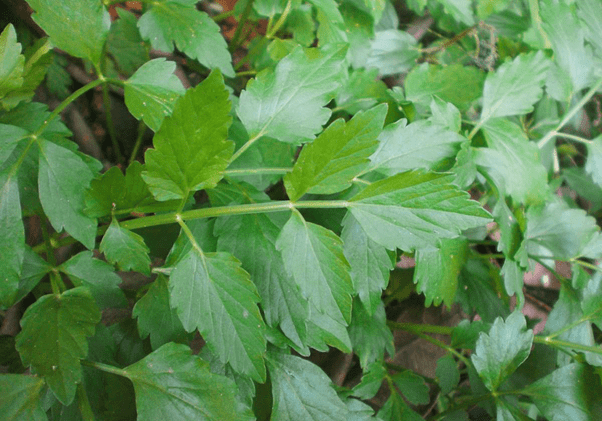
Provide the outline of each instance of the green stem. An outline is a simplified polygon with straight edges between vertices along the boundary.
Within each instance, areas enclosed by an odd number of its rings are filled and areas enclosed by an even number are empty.
[[[264,135],[264,134],[263,130],[256,135],[252,138],[248,140],[245,144],[234,153],[230,160],[230,164],[234,161],[241,155],[249,148],[260,138]]]
[[[193,248],[198,252],[201,257],[203,256],[203,252],[192,232],[185,222],[182,219],[180,215],[176,215],[176,219],[182,230],[185,234],[190,242]]]
[[[39,215],[40,221],[40,225],[42,233],[44,243],[46,246],[46,259],[50,264],[53,268],[56,267],[56,257],[54,253],[54,249],[52,248],[51,239],[48,228],[46,219],[44,215]]]
[[[94,421],[95,419],[93,412],[91,408],[89,400],[83,383],[79,383],[77,387],[78,406],[83,420],[86,421]]]
[[[212,17],[213,21],[217,23],[222,21],[229,17],[234,15],[235,14],[235,10],[233,8],[232,10],[216,15]]]
[[[133,150],[132,150],[128,164],[128,165],[133,163],[132,162],[136,160],[136,157],[141,146],[146,130],[146,125],[142,119],[139,122],[137,139],[136,139]]]
[[[119,163],[124,161],[117,138],[111,112],[111,102],[108,87],[105,83],[102,89],[105,112],[107,127],[115,153],[116,158]]]
[[[505,255],[501,253],[500,253],[480,254],[476,253],[472,256],[471,257],[479,259],[492,259],[505,258]]]
[[[544,344],[555,347],[568,348],[572,349],[586,352],[590,352],[602,355],[602,348],[597,346],[591,346],[565,341],[553,339],[550,339],[550,337],[534,336],[534,343]]]
[[[271,39],[277,32],[285,22],[291,10],[292,2],[292,0],[288,0],[285,8],[282,14],[278,20],[273,26],[266,34],[266,39]]]
[[[488,118],[486,119],[481,118],[481,119],[473,128],[469,134],[467,138],[469,139],[467,140],[472,140],[472,139],[480,129],[485,122],[486,122]]]
[[[237,176],[260,175],[281,174],[285,174],[291,172],[293,168],[279,167],[281,168],[276,167],[272,168],[249,168],[229,170],[224,171],[224,176],[228,176],[233,177]]]
[[[602,268],[596,265],[577,259],[571,259],[570,262],[592,270],[594,271],[601,272],[602,272]]]
[[[584,316],[575,321],[574,321],[569,324],[564,326],[560,329],[544,337],[544,341],[549,341],[576,327],[581,324],[585,322],[586,322],[592,318],[592,315],[587,315],[589,316]]]
[[[129,378],[128,373],[124,370],[116,367],[101,363],[85,360],[80,360],[81,364],[85,366],[91,367],[109,373],[117,375],[123,377]]]
[[[232,52],[236,51],[240,45],[242,32],[245,24],[252,10],[252,5],[253,7],[254,0],[248,0],[244,10],[241,16],[229,47],[229,51]]]
[[[236,77],[247,76],[253,76],[257,74],[257,71],[255,70],[247,70],[249,71],[244,71],[236,72],[235,75]]]
[[[60,292],[65,289],[64,283],[60,277],[60,274],[55,270],[54,270],[49,273],[50,282],[53,295],[58,296],[62,293]]]
[[[549,132],[539,141],[537,145],[541,149],[554,137],[559,134],[559,132],[579,111],[591,98],[597,91],[602,85],[602,77],[596,83],[577,104],[575,104],[556,127],[556,128]]]
[[[404,323],[389,321],[387,321],[387,325],[392,329],[399,330],[403,330],[412,333],[417,332],[438,334],[445,335],[451,335],[453,331],[453,327],[424,324]]]
[[[253,57],[257,52],[257,51],[261,50],[265,48],[265,44],[269,41],[268,39],[264,37],[253,46],[249,51],[246,56],[241,59],[234,67],[235,71],[239,69]]]
[[[575,141],[584,144],[589,145],[593,143],[593,141],[591,140],[586,139],[579,136],[574,135],[566,133],[557,133],[557,136],[563,138]]]

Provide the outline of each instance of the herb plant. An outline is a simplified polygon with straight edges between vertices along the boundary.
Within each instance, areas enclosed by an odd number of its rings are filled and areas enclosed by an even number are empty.
[[[4,325],[17,319],[20,331],[1,336],[0,417],[5,420],[384,420],[602,420],[602,277],[597,261],[602,258],[602,240],[596,218],[602,208],[602,116],[599,105],[602,80],[602,9],[598,0],[242,0],[232,10],[216,15],[215,4],[193,0],[144,0],[133,12],[110,0],[28,0],[34,21],[48,36],[37,39],[20,22],[5,23],[0,38],[0,300]],[[103,163],[78,149],[60,115],[93,95],[103,99],[109,144],[103,144]],[[534,319],[523,314],[532,294],[524,284],[525,272],[547,267],[559,283],[559,295],[550,302],[544,331],[534,334]],[[397,364],[393,332],[410,334],[441,348],[434,377]],[[450,324],[411,323],[397,317],[412,300],[424,309],[433,306],[461,309],[462,319]],[[125,140],[115,128],[115,103],[121,101],[139,123],[137,136]],[[342,381],[337,380],[319,354],[348,363]],[[71,83],[66,64],[82,67],[89,81]],[[43,91],[63,100],[51,111],[34,93]],[[561,261],[570,273],[555,270]]]

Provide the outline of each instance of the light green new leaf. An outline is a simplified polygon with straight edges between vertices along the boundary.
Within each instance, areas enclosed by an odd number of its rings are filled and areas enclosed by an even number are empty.
[[[540,1],[540,15],[543,22],[542,25],[546,32],[554,50],[554,59],[568,75],[571,81],[573,94],[588,86],[592,81],[594,61],[591,50],[585,47],[585,39],[583,26],[573,11],[572,7],[564,3],[553,4],[549,1]]]
[[[543,378],[528,386],[523,392],[530,397],[546,419],[553,421],[593,421],[592,410],[594,406],[599,405],[602,389],[599,378],[588,365],[573,363],[560,368]]]
[[[139,421],[163,421],[169,419],[190,419],[211,421],[244,419],[238,411],[237,392],[235,383],[225,376],[212,373],[208,363],[191,354],[190,347],[182,344],[168,343],[124,370],[126,375],[133,383],[136,396],[136,408]]]
[[[13,305],[15,300],[18,288],[25,250],[25,235],[21,212],[21,208],[17,178],[13,175],[8,170],[0,171],[0,253],[1,257],[0,262],[0,308],[7,308]]]
[[[481,96],[485,75],[482,71],[475,67],[463,66],[459,64],[454,64],[447,66],[436,65],[428,63],[424,63],[415,67],[410,71],[405,80],[405,86],[406,98],[411,101],[419,103],[425,106],[430,104],[432,96],[435,95],[445,101],[456,105],[459,109],[463,110],[469,107],[472,102]]]
[[[171,306],[175,307],[185,329],[189,332],[198,329],[212,351],[219,356],[223,363],[229,362],[236,371],[246,374],[261,382],[265,380],[265,368],[263,358],[266,349],[265,326],[257,305],[259,298],[256,287],[249,279],[249,274],[242,269],[238,260],[228,253],[202,253],[192,248],[173,268],[169,284],[171,295]]]
[[[30,365],[38,375],[43,376],[46,382],[58,400],[64,405],[68,405],[72,402],[75,395],[77,385],[81,380],[81,368],[79,360],[87,356],[88,346],[86,338],[94,335],[95,325],[101,320],[101,314],[87,288],[79,287],[67,291],[60,295],[46,295],[40,298],[27,309],[21,320],[22,331],[16,336],[16,347],[25,365]]]
[[[458,277],[463,266],[468,256],[468,242],[465,237],[460,237],[451,239],[441,238],[438,249],[417,250],[416,255],[416,268],[414,274],[414,281],[417,291],[425,294],[425,306],[433,305],[437,306],[443,303],[450,309],[454,301],[458,284]]]
[[[226,42],[220,32],[220,28],[207,14],[196,9],[197,0],[158,0],[153,2],[151,7],[143,14],[138,23],[142,37],[150,42],[153,48],[167,52],[173,52],[174,46],[188,56],[199,61],[203,65],[211,69],[220,69],[223,74],[229,77],[234,77],[234,70],[231,63],[232,59],[228,51]]]
[[[382,292],[388,285],[390,272],[393,268],[393,262],[385,247],[377,243],[369,237],[351,213],[347,213],[343,221],[343,227],[341,238],[344,244],[344,255],[350,265],[350,274],[354,287],[354,291],[358,293],[359,298],[367,313],[372,316],[381,303]]]
[[[253,9],[261,16],[270,18],[278,14],[282,14],[286,6],[287,0],[257,0],[253,2]]]
[[[395,352],[392,333],[386,323],[385,305],[381,302],[372,315],[368,314],[363,306],[356,299],[353,308],[353,314],[351,322],[348,329],[354,352],[358,357],[362,368],[366,368],[371,364],[384,358],[385,350],[392,357]]]
[[[110,17],[102,2],[98,0],[27,0],[35,12],[33,18],[36,22],[48,35],[55,46],[73,56],[90,60],[94,64],[99,65],[103,49],[110,27]]]
[[[83,211],[84,207],[84,192],[94,177],[93,173],[80,156],[68,149],[61,147],[50,141],[42,140],[39,143],[39,172],[38,176],[39,198],[45,212],[55,230],[60,232],[63,228],[76,239],[89,249],[93,249],[95,244],[97,221],[85,215]]]
[[[122,281],[120,277],[115,273],[113,267],[107,263],[101,260],[93,258],[92,252],[88,251],[83,251],[73,257],[59,267],[59,270],[69,276],[74,285],[87,287],[93,296],[99,308],[103,309],[111,307],[125,307],[127,303],[119,285]]]
[[[378,145],[377,137],[382,129],[387,111],[387,106],[383,104],[365,112],[358,112],[349,122],[339,119],[334,122],[311,143],[305,146],[295,164],[291,173],[286,174],[284,181],[289,198],[293,201],[297,200],[307,192],[317,194],[333,194],[344,190],[350,186],[354,177],[358,175],[369,163],[368,157],[375,151]]]
[[[503,64],[494,72],[490,73],[486,78],[483,93],[483,108],[480,122],[484,122],[491,118],[505,116],[526,114],[533,111],[533,106],[541,97],[543,92],[542,87],[546,77],[549,61],[540,50],[536,53],[522,54]]]
[[[353,287],[349,272],[349,265],[343,253],[343,245],[341,239],[331,231],[321,226],[306,222],[298,211],[294,210],[290,218],[282,230],[276,242],[277,249],[281,252],[287,272],[292,276],[306,298],[315,305],[316,309],[341,324],[346,325],[351,319],[351,312]]]
[[[0,33],[0,99],[4,98],[6,94],[22,86],[24,81],[23,74],[25,59],[21,54],[21,44],[17,42],[16,31],[11,23]]]
[[[353,3],[347,2],[340,5],[340,10],[344,19],[345,27],[345,31],[349,45],[347,57],[352,67],[356,69],[365,67],[366,62],[371,51],[371,41],[374,37],[374,19],[370,14],[370,10],[361,10],[358,3]]]
[[[138,329],[143,339],[150,335],[150,339],[151,345],[154,350],[169,342],[173,342],[184,343],[189,335],[185,331],[180,320],[177,315],[176,311],[170,307],[169,298],[168,281],[165,276],[159,274],[144,296],[137,301],[132,311],[132,316],[137,318]]]
[[[434,95],[430,104],[431,116],[428,120],[434,124],[439,125],[455,133],[459,133],[461,129],[461,114],[457,107],[452,104],[453,103],[443,101],[442,99]]]
[[[530,142],[521,128],[515,123],[506,119],[495,119],[487,122],[483,128],[483,131],[489,148],[475,148],[475,163],[491,176],[500,191],[511,197],[515,201],[522,204],[531,205],[543,203],[549,195],[547,184],[547,172],[540,160],[539,149],[534,142]]]
[[[470,200],[468,194],[460,190],[453,184],[453,176],[426,172],[420,170],[398,174],[381,181],[373,183],[351,199],[348,208],[370,238],[391,250],[398,248],[408,251],[419,248],[435,248],[440,238],[456,238],[461,230],[484,225],[491,220],[489,215],[477,202]]]
[[[149,60],[149,55],[147,46],[143,41],[140,35],[137,25],[137,18],[134,14],[123,8],[115,8],[119,18],[112,23],[110,32],[107,39],[107,53],[112,56],[121,72],[128,76],[134,73],[140,67]]]
[[[597,0],[581,0],[575,3],[578,8],[577,14],[581,20],[586,23],[588,29],[586,32],[586,39],[596,48],[596,52],[599,57],[602,57],[602,40],[599,35],[602,31],[602,8],[600,8]]]
[[[594,182],[600,186],[602,186],[602,135],[600,135],[587,144],[587,160],[585,164],[585,171],[590,174]]]
[[[250,138],[265,136],[289,143],[298,144],[313,139],[330,117],[332,111],[325,107],[341,84],[341,80],[345,75],[344,61],[347,47],[334,45],[320,50],[297,48],[279,62],[274,70],[265,70],[247,84],[247,88],[241,93],[237,113],[248,132]]]
[[[118,167],[112,167],[98,178],[92,180],[90,187],[86,192],[85,197],[86,206],[84,210],[87,215],[93,217],[102,217],[114,214],[119,215],[128,214],[133,212],[150,213],[165,210],[172,210],[177,207],[179,201],[156,202],[141,174],[146,167],[135,160],[128,166],[125,176]]]
[[[111,264],[117,265],[118,269],[124,271],[130,270],[140,272],[150,276],[150,259],[148,255],[149,249],[144,242],[144,239],[139,235],[126,229],[120,227],[117,219],[113,219],[109,227],[105,233],[99,247],[100,252],[105,254],[105,256]]]
[[[3,420],[8,421],[18,421],[22,420],[35,421],[47,421],[48,419],[42,405],[42,394],[45,390],[45,383],[43,379],[26,375],[8,374],[2,374],[0,377],[0,411],[3,415]]]
[[[450,15],[457,21],[469,26],[473,25],[475,21],[473,12],[472,11],[472,4],[471,0],[438,0],[441,5],[445,8],[446,12]]]
[[[416,60],[420,54],[416,45],[417,41],[413,36],[406,32],[395,29],[391,29],[376,33],[371,45],[371,50],[366,63],[366,68],[377,68],[382,76],[397,74],[405,72],[414,66]]]
[[[231,123],[229,94],[225,87],[220,71],[213,71],[211,75],[195,88],[189,90],[177,101],[173,114],[166,118],[153,140],[154,149],[149,149],[145,155],[147,170],[142,175],[157,200],[186,199],[190,194],[199,190],[214,187],[222,177],[222,172],[227,166],[233,151],[233,142],[227,140],[228,130]]]
[[[505,321],[501,318],[497,318],[488,333],[482,333],[476,343],[476,349],[471,359],[476,369],[487,388],[493,392],[526,360],[530,353],[533,340],[533,330],[526,330],[526,321],[524,315],[517,310],[507,317]]]
[[[181,82],[173,73],[176,67],[176,62],[167,61],[163,58],[157,58],[144,64],[125,82],[124,95],[126,105],[131,114],[138,119],[142,119],[153,131],[157,132],[166,116],[172,115],[176,100],[186,92]]]
[[[271,420],[288,421],[306,420],[311,421],[339,421],[348,419],[348,411],[345,405],[337,395],[331,385],[331,381],[319,367],[312,363],[295,356],[278,353],[269,353],[267,360],[272,386],[273,403]]]
[[[379,136],[379,147],[370,158],[370,168],[378,171],[387,175],[392,175],[401,172],[419,168],[431,169],[444,160],[455,156],[462,142],[466,141],[465,137],[446,129],[442,126],[434,124],[426,120],[419,120],[406,126],[407,120],[403,119],[386,127]]]

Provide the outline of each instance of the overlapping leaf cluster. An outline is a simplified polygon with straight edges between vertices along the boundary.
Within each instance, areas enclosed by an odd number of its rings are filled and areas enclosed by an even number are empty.
[[[211,15],[197,9],[197,0],[146,1],[139,17],[120,9],[113,21],[101,0],[29,0],[35,22],[49,35],[23,51],[13,24],[0,34],[0,305],[4,309],[27,301],[19,335],[3,342],[2,359],[21,360],[0,377],[0,412],[10,419],[121,419],[135,411],[139,419],[422,420],[417,410],[437,401],[438,419],[463,420],[475,404],[498,420],[551,419],[595,420],[602,417],[600,405],[602,354],[598,338],[602,323],[602,277],[595,261],[602,258],[602,242],[595,216],[602,205],[602,150],[599,124],[593,124],[591,140],[576,134],[580,121],[588,121],[589,102],[602,86],[602,10],[595,0],[558,1],[412,0],[403,6],[417,16],[428,10],[447,41],[426,39],[421,47],[417,31],[402,31],[394,3],[378,0],[244,1],[233,12],[243,21],[268,21],[266,33],[245,45],[246,57],[234,64],[230,51],[239,48],[244,24],[228,45]],[[120,87],[129,113],[155,133],[141,163],[132,158],[124,173],[117,165],[104,172],[101,163],[77,149],[66,126],[57,118],[60,111],[80,95],[100,85]],[[464,321],[454,328],[388,325],[383,291],[397,299],[388,279],[401,254],[415,259],[413,283],[427,306],[460,304],[467,315],[479,315],[479,322]],[[542,335],[536,335],[521,310],[524,304],[523,277],[537,263],[551,267],[554,261],[571,262],[573,279],[565,278]],[[50,44],[90,65],[98,79],[81,88],[52,112],[30,98],[55,63]],[[395,351],[390,326],[424,337],[426,331],[451,334],[449,344],[430,339],[448,352],[438,361],[435,380],[386,364]],[[363,378],[354,388],[334,388],[325,373],[305,356],[332,348],[357,355]],[[149,56],[149,48],[167,53],[178,51],[202,77],[199,85],[186,89],[174,73],[176,62]],[[137,272],[148,277],[147,285],[125,294],[117,270]],[[130,309],[132,317],[107,327],[100,319],[110,309]],[[587,214],[572,197],[559,197],[555,190],[564,182],[591,205]],[[565,159],[560,139],[585,144],[580,159]],[[44,242],[27,245],[25,223],[40,223]],[[390,393],[376,414],[365,402],[377,394],[384,381]],[[81,247],[59,262],[54,250],[77,242]],[[497,243],[496,263],[480,252],[494,238]],[[199,356],[191,354],[190,344],[198,334],[205,343]],[[468,379],[473,397],[457,387]],[[235,73],[245,63],[251,71]],[[252,74],[242,89],[241,79]]]

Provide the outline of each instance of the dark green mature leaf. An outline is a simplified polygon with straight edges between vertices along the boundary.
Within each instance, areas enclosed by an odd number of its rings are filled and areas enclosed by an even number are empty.
[[[50,37],[54,45],[73,56],[90,60],[96,65],[99,65],[105,41],[110,28],[110,17],[102,2],[95,0],[27,0],[35,12],[33,18],[36,22]]]
[[[162,421],[169,419],[224,420],[247,420],[237,411],[236,388],[234,382],[225,376],[214,374],[209,370],[209,364],[198,357],[191,354],[191,350],[187,345],[168,343],[124,370],[128,378],[133,382],[136,395],[136,407],[139,420],[152,421]]]
[[[377,104],[380,98],[386,98],[387,85],[377,77],[379,73],[377,69],[368,70],[362,69],[357,69],[350,73],[349,78],[337,93],[336,100],[337,106],[343,109],[350,114],[355,114],[361,110],[366,110]]]
[[[459,148],[459,143],[466,141],[465,137],[450,131],[439,125],[433,124],[425,119],[407,125],[407,120],[403,119],[386,127],[379,137],[380,144],[377,150],[370,158],[370,168],[388,175],[419,168],[431,169],[445,159],[455,156]]]
[[[381,304],[382,291],[387,287],[389,280],[389,274],[393,267],[393,262],[385,247],[370,238],[351,214],[347,213],[343,222],[343,229],[341,235],[344,245],[344,254],[351,267],[350,274],[355,292],[357,292],[363,306],[368,314],[372,315]]]
[[[372,240],[392,250],[396,248],[409,251],[418,248],[435,248],[440,238],[456,238],[461,230],[485,225],[490,219],[490,215],[475,202],[470,200],[467,194],[452,184],[453,176],[425,172],[420,170],[398,174],[384,180],[373,183],[350,200],[348,208]]]
[[[68,149],[61,147],[54,143],[46,140],[38,141],[39,149],[39,168],[38,181],[40,201],[46,214],[55,230],[60,232],[63,228],[76,239],[89,249],[93,249],[95,244],[97,221],[85,215],[83,211],[84,207],[84,192],[94,177],[93,173],[80,156]]]
[[[529,355],[533,341],[533,330],[526,330],[526,320],[522,313],[515,311],[504,320],[497,318],[489,332],[481,334],[476,344],[476,349],[471,359],[479,375],[488,389],[494,391],[526,360]]]
[[[21,87],[24,81],[23,74],[25,59],[21,54],[21,44],[17,42],[16,32],[13,25],[9,24],[0,35],[0,99],[2,99],[10,92]]]
[[[383,359],[385,351],[393,357],[395,349],[393,343],[393,336],[386,323],[386,318],[385,309],[382,300],[379,307],[377,307],[372,315],[368,314],[363,306],[355,300],[353,311],[352,319],[348,329],[354,352],[359,358],[362,369],[374,362]]]
[[[441,390],[441,393],[445,395],[449,393],[458,386],[460,379],[460,374],[457,363],[452,355],[448,353],[443,357],[439,358],[437,361],[436,374],[438,383]]]
[[[330,380],[322,370],[314,364],[295,356],[276,353],[269,353],[267,361],[272,383],[273,405],[271,419],[281,421],[309,420],[314,421],[339,421],[347,419],[348,410],[331,386]]]
[[[68,275],[72,281],[76,286],[86,286],[94,297],[98,306],[102,309],[110,307],[125,307],[126,303],[125,298],[118,285],[122,282],[120,277],[115,273],[113,267],[107,263],[101,260],[92,257],[92,252],[88,251],[83,251],[73,257],[59,267],[60,271]]]
[[[187,222],[188,227],[194,238],[201,249],[206,252],[213,252],[217,251],[217,238],[213,236],[213,232],[215,221],[214,219],[195,219]],[[168,267],[175,266],[193,247],[186,233],[181,230],[179,235],[172,247],[166,259],[165,266]]]
[[[0,308],[7,308],[14,304],[18,288],[25,250],[25,236],[23,223],[21,213],[21,209],[17,179],[14,174],[8,169],[0,172],[0,254],[2,258],[0,262]]]
[[[118,167],[113,167],[91,182],[90,188],[86,192],[85,203],[86,201],[85,213],[92,217],[101,217],[113,214],[128,214],[132,212],[153,212],[174,209],[179,202],[175,201],[157,202],[140,174],[145,170],[145,166],[136,161],[128,166],[125,176]]]
[[[124,94],[126,106],[132,115],[138,119],[142,119],[153,131],[159,130],[164,119],[172,114],[177,99],[184,94],[185,90],[181,82],[173,73],[176,67],[176,62],[167,61],[163,58],[157,58],[142,65],[125,83]]]
[[[282,230],[276,242],[276,247],[282,254],[287,271],[299,286],[303,295],[314,305],[319,312],[323,313],[342,325],[346,325],[351,319],[351,312],[353,287],[349,272],[349,265],[343,253],[343,244],[339,237],[331,231],[321,226],[306,222],[298,211],[294,210],[290,218]]]
[[[193,247],[173,268],[170,279],[171,305],[175,307],[185,329],[189,332],[198,329],[213,352],[217,354],[222,362],[229,362],[236,371],[246,374],[259,381],[265,381],[265,369],[263,358],[266,349],[265,326],[256,303],[260,300],[256,288],[249,278],[249,274],[242,269],[238,260],[228,253],[202,253]]]
[[[231,123],[229,94],[224,85],[223,79],[219,71],[213,71],[209,77],[196,87],[187,91],[185,95],[179,99],[171,116],[166,118],[153,140],[155,148],[147,151],[145,155],[147,170],[142,176],[157,200],[163,201],[173,199],[187,199],[189,194],[202,189],[214,187],[222,177],[222,172],[227,166],[233,151],[233,142],[227,140],[228,128]]]
[[[465,312],[479,314],[482,320],[488,323],[493,323],[497,317],[507,317],[510,313],[506,304],[500,299],[499,294],[493,283],[501,282],[498,274],[490,271],[490,267],[481,260],[475,259],[469,259],[462,270],[459,280],[459,287],[457,291],[457,300],[462,306]]]
[[[428,404],[430,400],[429,395],[429,387],[425,384],[424,379],[413,372],[409,370],[396,373],[392,376],[392,379],[402,393],[411,404],[416,405],[423,405]]]
[[[4,166],[11,154],[20,143],[30,135],[28,131],[20,127],[7,124],[0,124],[0,164],[1,162],[0,168]]]
[[[483,168],[492,178],[500,190],[511,197],[516,202],[529,205],[542,203],[549,195],[547,185],[547,172],[541,163],[538,146],[534,143],[529,141],[525,133],[517,124],[506,119],[497,119],[488,121],[483,130],[489,148],[476,148],[476,164]]]
[[[182,325],[180,320],[177,315],[176,310],[171,308],[169,301],[170,297],[168,287],[168,281],[166,277],[160,274],[149,288],[145,295],[136,302],[132,312],[133,317],[137,317],[138,327],[141,337],[145,338],[150,335],[151,346],[155,350],[169,342],[184,342],[188,336]]]
[[[309,302],[309,316],[306,321],[307,327],[307,336],[306,345],[309,347],[321,352],[328,352],[328,346],[334,347],[340,350],[344,353],[348,353],[352,352],[352,346],[350,337],[346,326],[328,315],[320,312],[312,302]]]
[[[291,172],[284,177],[284,181],[289,198],[293,201],[297,200],[307,192],[317,194],[333,194],[344,190],[350,186],[354,177],[358,175],[370,162],[368,158],[376,149],[378,145],[377,137],[382,129],[387,111],[387,106],[383,104],[365,112],[358,112],[349,122],[339,119],[334,122],[313,142],[304,147]]]
[[[113,219],[109,227],[104,235],[99,247],[99,251],[105,254],[105,256],[110,263],[116,265],[120,270],[125,271],[131,270],[150,275],[150,259],[148,255],[149,249],[144,242],[144,239],[139,235],[121,227],[116,219]]]
[[[519,55],[512,61],[502,64],[496,71],[489,74],[485,81],[483,96],[483,108],[481,116],[481,123],[491,118],[505,116],[526,114],[533,111],[533,106],[542,96],[542,86],[545,80],[549,62],[541,51],[540,52]]]
[[[115,8],[119,18],[112,23],[110,32],[107,39],[107,53],[111,55],[115,61],[118,67],[124,74],[129,75],[133,74],[136,70],[149,60],[149,55],[148,50],[140,35],[137,25],[137,19],[135,15],[123,8]]]
[[[330,117],[332,111],[324,106],[334,97],[335,90],[339,88],[341,79],[346,73],[343,66],[346,50],[345,46],[330,46],[320,50],[314,49],[305,50],[299,47],[279,62],[274,71],[266,70],[258,74],[254,80],[249,81],[247,88],[241,93],[237,114],[246,128],[250,138],[267,136],[283,142],[297,144],[313,139]]]
[[[24,298],[28,293],[32,291],[43,277],[53,269],[53,266],[43,259],[28,246],[26,246],[24,255],[22,271],[19,282],[18,292],[14,301],[17,302]]]
[[[416,60],[420,54],[416,45],[416,40],[413,36],[406,32],[395,29],[391,29],[383,31],[377,32],[371,46],[371,51],[366,63],[366,68],[377,68],[380,74],[384,76],[406,72],[414,65]]]
[[[156,0],[152,5],[139,19],[138,24],[142,37],[150,42],[153,48],[167,52],[173,52],[174,45],[188,56],[199,61],[203,65],[211,69],[220,69],[223,74],[229,77],[234,77],[234,71],[225,40],[221,35],[219,26],[205,13],[196,9],[197,0]]]
[[[454,64],[447,66],[441,66],[428,63],[424,63],[419,66],[414,67],[409,73],[405,80],[405,86],[406,98],[411,101],[419,103],[425,106],[430,104],[432,96],[435,95],[443,100],[453,104],[463,111],[475,100],[481,96],[485,75],[482,71],[475,67],[463,66],[459,64]]]
[[[26,375],[2,374],[0,377],[0,413],[5,421],[17,421],[21,420],[36,421],[45,421],[48,419],[42,405],[42,394],[45,388],[45,383],[43,379]]]
[[[433,305],[437,306],[443,303],[450,309],[454,301],[458,284],[458,277],[468,255],[468,243],[467,239],[463,237],[449,239],[441,238],[438,249],[417,250],[416,255],[416,268],[414,274],[414,283],[416,283],[416,291],[425,294],[425,306]]]
[[[407,403],[403,399],[396,391],[392,391],[389,397],[381,409],[379,410],[378,415],[381,419],[389,421],[420,421],[424,419],[409,407]]]
[[[588,366],[574,363],[561,367],[542,379],[537,381],[526,388],[525,392],[529,395],[544,417],[551,421],[564,421],[569,419],[573,421],[593,421],[592,410],[594,405],[599,404],[602,391],[599,378]]]
[[[362,372],[363,372],[360,384],[359,384],[353,388],[352,395],[364,399],[370,399],[374,397],[381,387],[383,381],[388,373],[381,360],[372,363],[367,366],[362,368]]]
[[[90,293],[87,288],[78,287],[67,291],[60,295],[45,295],[39,299],[27,309],[21,320],[22,331],[16,336],[16,346],[25,365],[30,365],[38,375],[43,376],[46,382],[56,397],[62,404],[67,405],[73,401],[76,390],[76,386],[81,380],[81,368],[79,360],[86,357],[88,350],[86,338],[94,335],[95,325],[100,321],[101,315]]]

